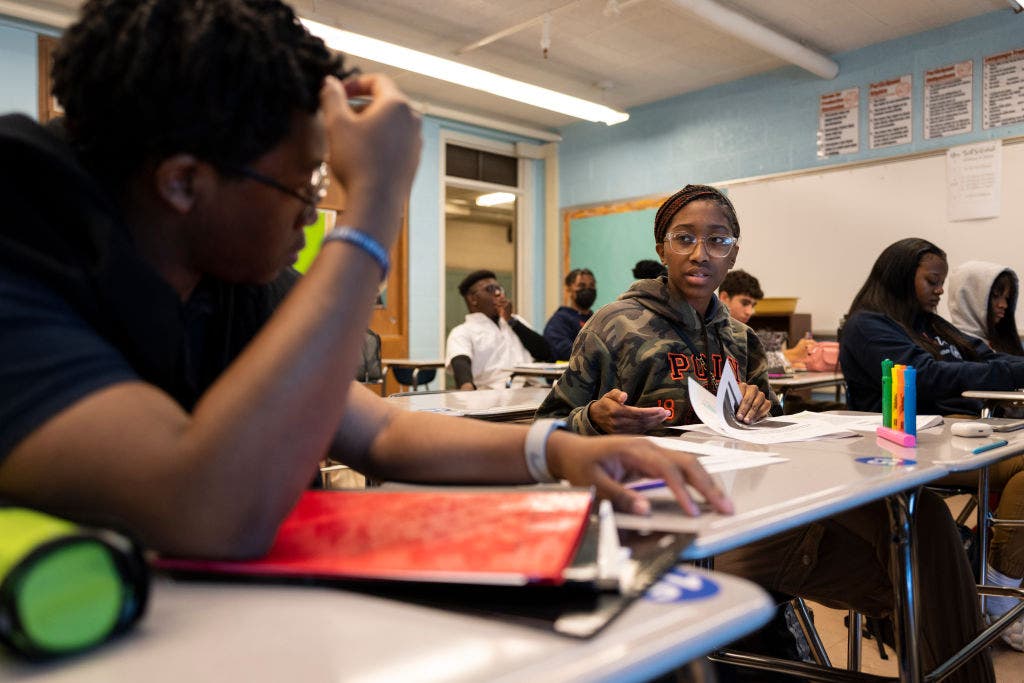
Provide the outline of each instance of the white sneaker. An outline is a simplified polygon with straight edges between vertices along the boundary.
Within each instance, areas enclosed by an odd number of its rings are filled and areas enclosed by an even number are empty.
[[[1024,652],[1024,616],[1011,624],[1002,631],[1000,635],[1001,639],[1008,645],[1017,651]],[[987,608],[988,604],[986,602],[986,611],[984,615],[984,620],[986,625],[990,625],[1002,617],[1002,613],[994,614],[989,612]]]
[[[1024,652],[1024,617],[1014,622],[1001,632],[1001,636],[1002,640],[1015,650]]]

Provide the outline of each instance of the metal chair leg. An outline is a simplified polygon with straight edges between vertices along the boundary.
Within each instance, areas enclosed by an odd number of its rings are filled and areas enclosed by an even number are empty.
[[[812,656],[817,664],[825,666],[831,667],[831,663],[823,644],[810,616],[809,612],[803,599],[799,597],[795,597],[791,601],[798,621],[810,646]]]
[[[862,615],[858,612],[851,609],[848,614],[848,637],[847,670],[852,671],[860,671],[861,666],[862,644]]]

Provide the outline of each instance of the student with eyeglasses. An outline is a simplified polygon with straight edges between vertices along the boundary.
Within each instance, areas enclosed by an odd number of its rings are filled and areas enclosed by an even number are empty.
[[[627,438],[584,439],[559,429],[556,422],[506,426],[400,409],[353,382],[373,301],[384,278],[419,158],[421,124],[405,98],[386,76],[345,74],[341,59],[304,28],[290,7],[274,0],[90,0],[62,37],[53,72],[54,93],[66,112],[66,121],[45,127],[22,115],[0,116],[0,193],[4,209],[0,256],[0,500],[86,522],[117,525],[160,553],[209,558],[246,558],[264,554],[325,454],[373,478],[428,483],[517,484],[569,480],[636,514],[649,512],[649,502],[620,484],[614,473],[636,472],[668,480],[683,510],[700,514],[684,484],[692,484],[723,513],[732,505],[693,456]],[[323,159],[346,192],[345,224],[335,228],[303,277],[290,268],[326,182]],[[497,304],[502,292],[493,278],[473,291]],[[348,98],[370,97],[366,108],[352,109]]]
[[[655,248],[667,267],[667,276],[638,281],[616,301],[602,307],[581,330],[566,372],[537,411],[538,418],[566,418],[572,430],[582,434],[643,433],[665,426],[698,422],[690,405],[687,382],[690,377],[715,394],[724,364],[731,363],[744,394],[736,416],[749,422],[780,410],[768,384],[765,352],[753,329],[733,318],[715,293],[737,258],[741,229],[732,202],[718,190],[706,185],[688,185],[663,202],[654,219]],[[873,617],[890,615],[895,604],[890,571],[891,534],[886,504],[876,502],[717,556],[715,568],[753,580],[771,590],[812,599],[834,608],[852,608]],[[926,671],[948,658],[982,628],[976,585],[958,533],[945,503],[927,491],[920,496],[913,532],[918,535],[918,567],[922,665]],[[947,679],[964,683],[995,680],[988,653],[975,657]]]
[[[446,364],[453,375],[456,387],[464,390],[505,388],[509,374],[508,369],[523,363],[552,360],[550,348],[544,337],[531,328],[523,318],[512,313],[512,306],[494,272],[489,270],[478,270],[470,273],[461,281],[458,288],[466,303],[468,311],[464,322],[451,330],[446,341]],[[516,378],[513,386],[522,386],[526,383],[544,386],[542,378]]]

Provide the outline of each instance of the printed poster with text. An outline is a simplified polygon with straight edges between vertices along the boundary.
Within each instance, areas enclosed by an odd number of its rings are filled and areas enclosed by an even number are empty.
[[[819,107],[817,141],[817,157],[824,158],[844,154],[853,154],[859,152],[859,88],[856,87],[819,96]]]
[[[870,84],[869,89],[868,127],[869,149],[876,149],[912,143],[912,76],[908,74],[902,76]]]
[[[972,97],[973,77],[973,60],[961,62],[925,71],[924,92],[924,139],[932,139],[971,132],[973,125],[973,101]]]
[[[951,147],[947,152],[947,213],[949,221],[960,221],[996,217],[1000,215],[1002,167],[1002,140],[993,140],[980,143]]]
[[[1024,123],[1024,48],[984,58],[983,79],[983,128],[988,129],[1008,125]]]

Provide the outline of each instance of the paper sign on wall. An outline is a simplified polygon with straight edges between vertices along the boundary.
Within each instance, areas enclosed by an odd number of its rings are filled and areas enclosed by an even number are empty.
[[[1024,49],[1017,49],[984,58],[983,83],[983,125],[985,129],[1014,124],[1024,123]]]
[[[859,152],[859,87],[821,95],[819,99],[817,142],[817,157],[824,158],[844,154],[853,154]]]
[[[973,125],[972,89],[973,85],[973,61],[966,61],[925,71],[924,104],[924,139],[938,138],[971,132]]]
[[[959,221],[995,217],[999,216],[1001,201],[1001,188],[1002,144],[1000,139],[981,143],[952,147],[947,152],[947,205],[948,221]]]
[[[875,149],[910,143],[912,139],[912,75],[906,75],[870,84],[869,89],[868,124],[869,149]]]

